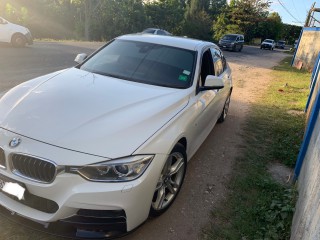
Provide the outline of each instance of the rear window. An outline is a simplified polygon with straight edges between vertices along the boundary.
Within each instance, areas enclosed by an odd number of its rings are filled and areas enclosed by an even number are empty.
[[[196,52],[189,50],[167,46],[149,43],[123,40],[114,40],[82,65],[80,69],[103,75],[136,82],[174,88],[189,88],[192,84],[192,78],[194,71]]]

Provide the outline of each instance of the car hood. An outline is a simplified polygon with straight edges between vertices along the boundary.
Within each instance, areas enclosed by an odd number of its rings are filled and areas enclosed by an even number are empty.
[[[268,45],[272,45],[272,43],[266,42],[262,42],[262,44]]]
[[[142,144],[162,127],[188,104],[189,95],[187,90],[175,89],[149,85],[103,76],[73,68],[65,71],[45,76],[22,84],[9,91],[0,101],[0,124],[2,128],[39,141],[72,150],[109,158],[115,158],[130,155]]]

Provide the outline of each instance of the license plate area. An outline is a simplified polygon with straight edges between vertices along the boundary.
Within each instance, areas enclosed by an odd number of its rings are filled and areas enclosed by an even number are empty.
[[[26,188],[24,184],[0,174],[0,191],[7,195],[11,196],[9,197],[14,197],[18,199],[19,200],[23,200],[26,194]]]

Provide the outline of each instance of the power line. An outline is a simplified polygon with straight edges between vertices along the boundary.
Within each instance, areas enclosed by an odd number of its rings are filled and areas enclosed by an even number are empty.
[[[282,2],[281,0],[278,0],[279,4],[283,7],[290,16],[298,22],[300,22],[297,18],[292,15],[291,13],[285,6]]]
[[[294,0],[291,0],[292,3],[296,13],[298,14],[296,15],[299,15],[300,18],[299,12],[296,7],[294,3]]]

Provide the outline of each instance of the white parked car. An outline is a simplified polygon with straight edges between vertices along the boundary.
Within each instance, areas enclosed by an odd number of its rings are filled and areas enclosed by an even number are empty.
[[[261,49],[266,49],[266,48],[270,50],[274,50],[276,44],[274,40],[270,39],[266,39],[261,43],[260,48]]]
[[[33,43],[33,39],[31,34],[28,28],[15,24],[11,23],[3,18],[1,16],[0,19],[0,42],[9,43],[16,47],[23,47],[27,44],[32,45]]]
[[[137,34],[122,36],[111,41],[87,59],[83,53],[77,56],[78,66],[43,76],[21,84],[5,94],[0,101],[0,189],[0,204],[2,213],[12,217],[18,216],[45,225],[48,231],[59,231],[57,225],[68,226],[79,237],[111,237],[121,235],[133,230],[143,223],[149,215],[158,216],[168,209],[178,195],[184,179],[188,162],[209,134],[217,122],[223,122],[227,116],[232,88],[231,71],[220,49],[213,43],[185,38]]]
[[[160,35],[164,35],[171,36],[172,34],[165,30],[157,28],[148,28],[146,29],[141,33],[146,34],[151,34]]]

